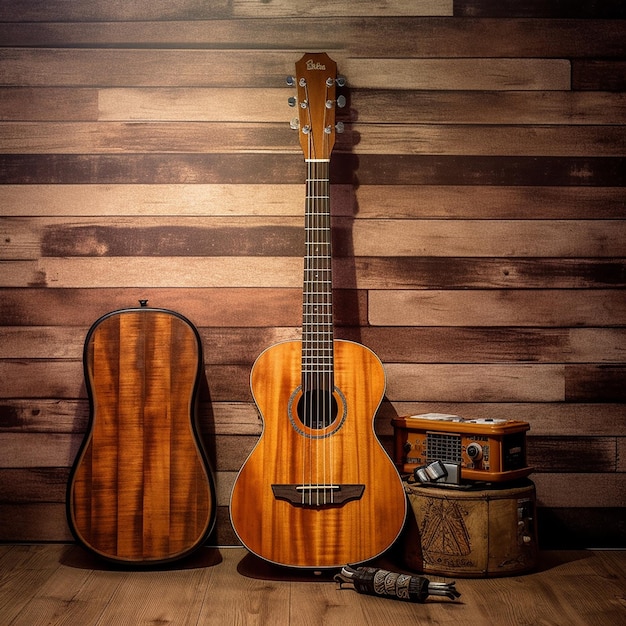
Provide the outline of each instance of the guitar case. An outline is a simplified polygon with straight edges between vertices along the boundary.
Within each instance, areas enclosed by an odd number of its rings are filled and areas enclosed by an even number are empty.
[[[182,558],[201,546],[213,528],[216,509],[214,479],[200,435],[197,420],[197,400],[203,365],[201,342],[196,328],[182,315],[166,309],[148,308],[145,300],[140,307],[113,311],[98,319],[87,333],[83,356],[84,373],[90,408],[88,428],[70,474],[67,492],[67,519],[74,538],[86,549],[110,561],[135,564],[163,563]]]

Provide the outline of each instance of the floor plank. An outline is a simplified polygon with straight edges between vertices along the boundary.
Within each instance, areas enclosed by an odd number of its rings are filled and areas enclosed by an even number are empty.
[[[626,623],[626,551],[554,551],[541,553],[536,570],[529,574],[504,578],[478,579],[457,579],[456,586],[462,595],[458,601],[432,597],[423,605],[358,594],[348,587],[340,588],[329,573],[315,574],[307,571],[287,572],[258,561],[241,548],[206,548],[186,559],[160,568],[121,568],[100,562],[75,545],[48,544],[44,545],[0,545],[0,611],[7,626],[81,625],[132,624],[187,625],[272,624],[307,625],[396,624],[423,623],[452,626],[460,621],[474,625],[517,626],[521,624],[543,624],[581,626]],[[451,580],[443,577],[428,576],[432,580]]]

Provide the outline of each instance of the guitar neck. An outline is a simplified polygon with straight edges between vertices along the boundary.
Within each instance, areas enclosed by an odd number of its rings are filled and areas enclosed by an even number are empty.
[[[302,387],[305,392],[313,389],[332,391],[334,387],[332,285],[332,267],[329,164],[329,159],[307,159],[307,166],[305,221],[305,243],[302,336]]]

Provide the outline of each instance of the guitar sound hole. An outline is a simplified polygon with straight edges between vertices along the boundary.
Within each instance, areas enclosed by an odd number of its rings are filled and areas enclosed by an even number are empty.
[[[297,413],[300,420],[305,427],[315,430],[323,430],[332,424],[337,417],[338,411],[337,401],[331,392],[320,389],[315,389],[304,392],[298,402],[297,409]]]

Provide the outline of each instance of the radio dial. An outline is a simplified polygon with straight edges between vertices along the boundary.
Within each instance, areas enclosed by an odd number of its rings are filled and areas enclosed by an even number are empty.
[[[482,447],[477,443],[473,442],[467,446],[466,451],[468,457],[474,461],[478,461],[482,458],[483,454]]]

